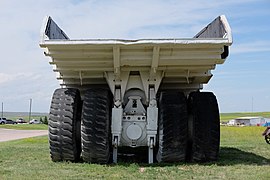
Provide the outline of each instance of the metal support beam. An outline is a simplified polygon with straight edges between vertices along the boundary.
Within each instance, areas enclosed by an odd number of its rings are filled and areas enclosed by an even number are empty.
[[[156,143],[156,138],[158,123],[158,110],[157,106],[155,89],[153,88],[149,88],[149,96],[150,100],[149,105],[147,109],[147,132],[148,150],[148,161],[149,163],[153,163],[153,149]]]
[[[113,154],[113,162],[116,163],[117,163],[117,161],[118,145],[120,144],[120,140],[122,129],[122,123],[123,111],[121,99],[121,89],[119,88],[115,88],[114,99],[114,107],[112,110],[112,122],[111,126],[112,136]]]
[[[153,52],[152,61],[150,73],[150,80],[155,79],[156,74],[158,66],[159,61],[159,57],[160,47],[154,46],[153,48]]]
[[[114,68],[115,80],[119,80],[120,78],[120,47],[113,47],[113,56]]]
[[[118,137],[114,137],[113,142],[113,163],[117,163],[117,159],[118,149],[118,144],[119,146],[118,141]]]
[[[82,87],[83,83],[82,72],[80,70],[79,72],[80,84]]]
[[[153,154],[154,144],[154,138],[150,138],[150,143],[148,149],[148,163],[151,164],[153,163],[153,159],[155,158],[153,158],[154,152]]]

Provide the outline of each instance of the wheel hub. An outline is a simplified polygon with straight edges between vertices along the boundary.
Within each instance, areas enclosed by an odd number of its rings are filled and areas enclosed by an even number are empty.
[[[140,138],[142,134],[142,130],[140,126],[134,123],[135,124],[131,124],[127,129],[126,133],[129,139],[134,140],[136,140]]]

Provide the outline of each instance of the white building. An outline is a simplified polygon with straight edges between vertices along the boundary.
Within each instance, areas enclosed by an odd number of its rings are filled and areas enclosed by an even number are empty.
[[[240,117],[229,121],[228,124],[229,125],[237,125],[252,126],[261,126],[266,123],[265,119],[262,117]]]

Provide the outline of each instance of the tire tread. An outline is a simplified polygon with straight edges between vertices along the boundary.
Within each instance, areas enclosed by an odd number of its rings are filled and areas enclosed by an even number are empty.
[[[81,132],[82,144],[82,156],[83,160],[89,163],[94,163],[105,164],[109,162],[110,154],[110,112],[110,93],[108,90],[98,89],[89,89],[86,93],[84,99],[83,109],[82,116],[82,128]]]
[[[171,163],[176,162],[185,161],[187,141],[188,128],[188,124],[187,107],[185,95],[183,93],[175,92],[161,92],[160,96],[159,107],[159,146],[157,154],[157,158],[158,162],[162,162]]]
[[[56,89],[53,95],[51,105],[49,119],[49,135],[50,153],[52,161],[75,161],[73,162],[79,161],[81,152],[80,137],[80,133],[77,131],[80,131],[80,127],[78,127],[80,120],[80,94],[78,90],[69,88],[62,89]]]
[[[191,110],[190,110],[193,117],[193,130],[191,146],[192,150],[191,157],[191,161],[197,162],[201,162],[216,161],[218,158],[220,142],[220,122],[219,111],[217,102],[216,98],[214,94],[210,92],[195,92],[191,93],[189,99]]]

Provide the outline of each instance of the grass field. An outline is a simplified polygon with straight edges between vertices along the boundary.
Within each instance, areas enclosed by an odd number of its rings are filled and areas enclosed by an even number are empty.
[[[12,129],[23,130],[46,130],[48,129],[48,125],[42,124],[13,124],[15,125],[9,124],[5,124],[7,125],[0,125],[0,128]]]
[[[122,161],[117,165],[101,165],[82,163],[70,163],[68,162],[54,163],[50,160],[47,136],[26,139],[0,143],[0,180],[11,179],[248,179],[265,180],[270,179],[270,145],[266,144],[261,134],[264,129],[263,127],[221,127],[221,145],[219,162],[205,163],[200,164],[194,163],[164,164],[157,164],[151,165],[140,163],[136,163],[132,162],[128,163]]]

